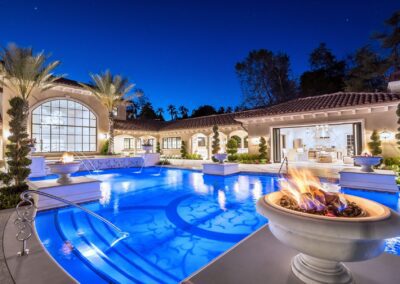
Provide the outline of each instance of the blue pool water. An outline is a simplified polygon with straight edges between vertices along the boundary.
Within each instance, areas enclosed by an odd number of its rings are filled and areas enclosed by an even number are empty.
[[[130,234],[128,238],[119,240],[120,235],[96,219],[75,208],[67,208],[42,212],[37,215],[36,226],[39,237],[53,258],[71,275],[81,283],[107,283],[111,282],[126,283],[177,283],[205,265],[268,222],[255,212],[255,203],[262,195],[277,190],[277,177],[272,175],[250,174],[240,174],[224,177],[205,175],[199,172],[179,169],[162,169],[155,167],[145,169],[141,172],[137,169],[128,169],[108,170],[99,172],[95,177],[102,180],[101,186],[103,197],[99,202],[88,203],[84,206],[99,214]],[[399,211],[399,195],[346,189],[345,192],[375,200]],[[400,238],[387,241],[387,252],[400,255]],[[75,175],[85,175],[89,173],[82,172]]]

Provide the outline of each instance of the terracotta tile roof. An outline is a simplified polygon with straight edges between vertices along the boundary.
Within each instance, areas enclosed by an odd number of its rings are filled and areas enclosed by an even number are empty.
[[[230,113],[228,114],[210,115],[208,116],[193,118],[184,119],[171,122],[164,126],[161,130],[171,130],[180,129],[199,128],[212,127],[213,125],[217,125],[221,126],[226,125],[240,125],[241,123],[235,120],[235,113]]]
[[[342,92],[341,92],[318,96],[295,99],[287,102],[264,108],[245,111],[236,114],[236,118],[252,117],[274,115],[322,110],[350,107],[384,103],[400,100],[400,94],[390,93],[364,93]]]
[[[82,87],[78,81],[65,78],[59,78],[54,81],[59,84],[67,85],[75,87],[80,87],[80,88]]]
[[[114,124],[114,128],[120,130],[127,130],[148,131],[157,131],[161,129],[167,122],[163,122],[158,120],[146,120],[139,119],[135,120],[131,120],[127,121],[123,120],[115,120]]]
[[[230,114],[225,114],[213,115],[195,118],[191,118],[173,121],[165,122],[154,120],[141,120],[123,121],[121,120],[115,121],[114,129],[125,130],[148,130],[152,131],[165,130],[190,129],[211,127],[216,124],[220,126],[225,125],[238,125],[242,124],[234,119],[235,115],[234,112]]]
[[[159,131],[185,129],[205,128],[210,127],[216,124],[220,126],[227,125],[240,125],[241,123],[236,120],[241,118],[284,114],[313,111],[359,106],[384,103],[395,101],[400,101],[400,94],[390,93],[363,93],[339,92],[336,93],[318,96],[295,99],[287,102],[268,107],[227,114],[213,115],[167,122],[152,120],[116,121],[115,126],[116,129],[126,130]]]

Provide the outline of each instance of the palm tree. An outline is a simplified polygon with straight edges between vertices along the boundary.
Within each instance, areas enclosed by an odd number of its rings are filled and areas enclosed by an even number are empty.
[[[93,86],[82,84],[80,85],[89,91],[100,100],[102,104],[106,107],[108,112],[109,128],[109,141],[108,154],[112,154],[114,149],[114,112],[119,105],[126,99],[130,99],[125,96],[133,89],[134,85],[129,83],[128,79],[124,78],[120,75],[113,75],[108,69],[106,72],[99,74],[90,74],[92,81]]]
[[[180,111],[181,118],[187,118],[188,116],[188,112],[189,112],[188,108],[187,108],[184,106],[180,106],[179,109],[179,113]]]
[[[157,109],[156,112],[157,115],[160,119],[162,117],[164,112],[163,107],[162,109],[161,107]]]
[[[129,106],[131,110],[131,114],[130,119],[136,119],[138,116],[139,108],[139,104],[135,101],[131,100],[129,104]]]
[[[14,44],[10,44],[0,52],[0,60],[2,64],[1,72],[3,76],[0,82],[10,89],[13,94],[22,98],[24,102],[24,117],[22,123],[27,124],[27,122],[29,111],[29,98],[31,94],[37,91],[43,91],[51,89],[55,86],[55,81],[62,76],[54,76],[52,73],[60,63],[60,61],[56,61],[48,62],[49,55],[45,55],[43,51],[34,55],[32,47],[25,48],[19,47]]]
[[[171,117],[171,120],[175,120],[176,118],[177,113],[176,108],[175,106],[171,104],[172,105],[168,105],[167,109]]]

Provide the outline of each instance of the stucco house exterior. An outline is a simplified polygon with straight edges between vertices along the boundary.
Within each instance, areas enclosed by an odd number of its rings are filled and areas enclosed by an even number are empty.
[[[221,151],[225,151],[227,140],[233,137],[239,142],[239,153],[258,153],[259,137],[265,137],[268,142],[271,162],[280,162],[284,156],[293,161],[312,161],[324,163],[345,162],[355,154],[360,154],[366,147],[373,130],[377,130],[381,137],[384,156],[396,156],[400,154],[396,143],[397,121],[396,109],[400,101],[400,93],[396,93],[398,89],[392,89],[389,93],[358,93],[342,92],[318,96],[296,99],[269,107],[239,112],[165,122],[154,120],[126,120],[126,105],[121,105],[117,111],[115,125],[115,152],[127,155],[134,155],[142,153],[142,144],[146,142],[152,144],[154,152],[158,141],[165,156],[180,156],[181,141],[184,141],[189,153],[200,155],[204,159],[211,159],[212,127],[218,124],[221,143]],[[108,123],[106,110],[99,100],[81,87],[78,82],[64,78],[58,80],[55,88],[39,93],[35,93],[29,98],[30,108],[28,130],[31,137],[36,139],[36,147],[37,155],[56,156],[66,151],[83,153],[88,156],[98,154],[107,137]],[[2,137],[0,158],[4,160],[4,149],[9,133],[8,101],[12,94],[7,88],[0,89],[1,116],[2,120],[0,124]]]

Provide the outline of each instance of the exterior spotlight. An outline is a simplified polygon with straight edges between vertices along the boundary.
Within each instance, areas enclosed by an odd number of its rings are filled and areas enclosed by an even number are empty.
[[[251,138],[252,145],[258,145],[260,142],[260,137],[255,137]]]
[[[381,140],[386,141],[394,138],[394,136],[392,132],[388,131],[386,129],[382,131],[382,133],[381,131],[379,135]]]

